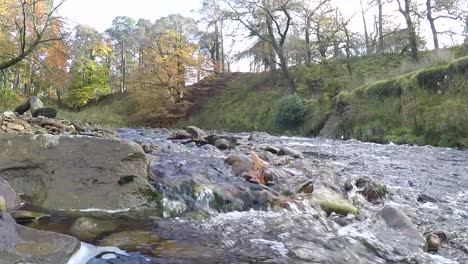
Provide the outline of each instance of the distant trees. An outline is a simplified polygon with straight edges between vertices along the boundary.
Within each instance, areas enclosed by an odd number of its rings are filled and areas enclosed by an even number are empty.
[[[286,93],[293,94],[297,91],[294,71],[300,66],[312,67],[316,64],[320,64],[331,70],[332,61],[341,60],[346,61],[348,75],[352,77],[355,73],[351,63],[354,57],[369,54],[399,53],[417,61],[420,57],[419,50],[426,48],[421,25],[430,25],[431,38],[436,50],[441,47],[440,35],[454,36],[467,18],[467,8],[464,0],[359,0],[356,14],[343,16],[342,7],[330,0],[201,0],[200,13],[202,17],[199,21],[179,15],[172,15],[155,20],[141,19],[137,20],[124,16],[116,17],[105,33],[79,24],[72,30],[67,29],[66,23],[56,15],[64,0],[0,0],[0,88],[8,88],[27,95],[37,94],[56,98],[60,104],[67,102],[69,106],[80,107],[92,99],[111,92],[130,93],[137,103],[153,109],[154,113],[184,96],[186,82],[198,81],[208,75],[217,77],[230,69],[231,62],[248,60],[252,70],[277,72]],[[362,20],[364,26],[361,30],[351,26],[357,19]],[[453,22],[455,30],[446,26],[447,22]]]

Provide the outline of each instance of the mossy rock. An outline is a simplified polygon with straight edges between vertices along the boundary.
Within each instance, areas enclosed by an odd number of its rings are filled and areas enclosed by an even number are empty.
[[[22,210],[16,210],[10,212],[11,216],[15,219],[16,222],[26,222],[35,221],[43,217],[47,216],[47,214],[42,213],[38,212],[34,212]]]
[[[6,202],[4,198],[1,196],[0,197],[0,212],[3,212],[7,210],[6,206]]]
[[[311,194],[307,196],[312,202],[316,202],[327,214],[336,213],[341,215],[356,214],[358,213],[358,210],[352,203],[345,199],[339,194],[329,189],[317,189]]]
[[[468,56],[464,57],[463,57],[454,61],[449,64],[448,69],[449,70],[451,74],[468,74]]]

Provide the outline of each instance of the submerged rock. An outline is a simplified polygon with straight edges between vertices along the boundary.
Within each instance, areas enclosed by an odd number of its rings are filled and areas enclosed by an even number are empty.
[[[435,197],[433,197],[429,195],[423,193],[418,195],[417,200],[420,203],[436,203],[441,202],[441,200]]]
[[[153,189],[148,182],[148,160],[140,146],[135,143],[118,139],[102,139],[90,137],[41,135],[35,136],[8,135],[0,135],[0,140],[5,143],[0,150],[0,176],[7,180],[15,190],[22,193],[32,204],[50,209],[65,209],[76,210],[93,208],[104,210],[124,210],[151,207],[153,203]],[[119,186],[118,181],[124,176],[133,176],[133,182]]]
[[[46,214],[35,212],[28,211],[22,210],[15,210],[10,212],[11,216],[15,219],[16,222],[28,222],[35,221],[43,217],[47,216]]]
[[[114,231],[118,228],[117,224],[111,221],[98,220],[90,218],[85,217],[81,217],[76,220],[73,224],[70,229],[70,234],[76,237],[82,241],[91,242],[104,233],[106,233]]]
[[[301,152],[289,147],[281,147],[278,152],[277,154],[280,156],[290,156],[296,158],[303,158],[303,154]]]
[[[13,218],[8,214],[4,213],[0,213],[0,263],[10,264],[11,263],[67,263],[68,259],[79,249],[80,245],[79,241],[72,237],[60,234],[36,230],[16,224]]]

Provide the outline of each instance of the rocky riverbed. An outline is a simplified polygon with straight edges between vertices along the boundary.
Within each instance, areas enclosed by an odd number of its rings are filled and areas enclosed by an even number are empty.
[[[55,119],[47,120],[69,127],[62,131],[47,128],[26,117],[2,116],[2,125],[7,129],[9,123],[19,123],[31,133],[21,133],[17,130],[0,132],[0,194],[5,202],[1,224],[11,227],[0,236],[0,252],[8,252],[9,259],[1,253],[0,264],[12,260],[48,260],[59,257],[62,263],[259,263],[468,263],[468,152],[443,148],[383,145],[358,142],[272,136],[262,133],[225,134],[205,131],[192,127],[184,131],[149,129],[121,129],[113,136],[112,131],[82,123],[79,130],[72,122]],[[46,236],[55,236],[57,243],[44,243]],[[23,232],[38,232],[43,230],[32,237]],[[44,254],[39,249],[45,247],[51,249]]]

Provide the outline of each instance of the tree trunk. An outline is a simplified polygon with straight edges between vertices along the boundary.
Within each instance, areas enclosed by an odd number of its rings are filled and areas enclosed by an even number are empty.
[[[311,28],[310,22],[310,18],[308,17],[306,18],[305,29],[305,37],[306,55],[305,62],[307,67],[310,67],[312,63],[312,52],[310,42],[310,26]]]
[[[378,16],[378,47],[379,53],[383,53],[384,51],[384,45],[383,26],[383,5],[382,0],[377,0],[378,6],[379,15]]]
[[[410,52],[411,59],[416,62],[420,61],[419,60],[418,56],[417,37],[415,30],[415,28],[411,18],[411,0],[403,0],[405,5],[404,11],[401,5],[401,0],[397,0],[397,1],[399,8],[400,13],[404,16],[407,24],[408,36],[409,40]]]
[[[427,18],[430,24],[431,29],[433,38],[434,48],[437,52],[439,49],[438,34],[435,25],[435,20],[432,16],[432,9],[431,0],[427,0],[426,3],[427,11],[426,16],[427,14]]]
[[[363,21],[365,37],[366,53],[367,54],[371,53],[370,48],[369,33],[368,35],[367,25],[365,17],[365,14],[362,2],[362,0],[360,0],[361,10],[362,17]]]

